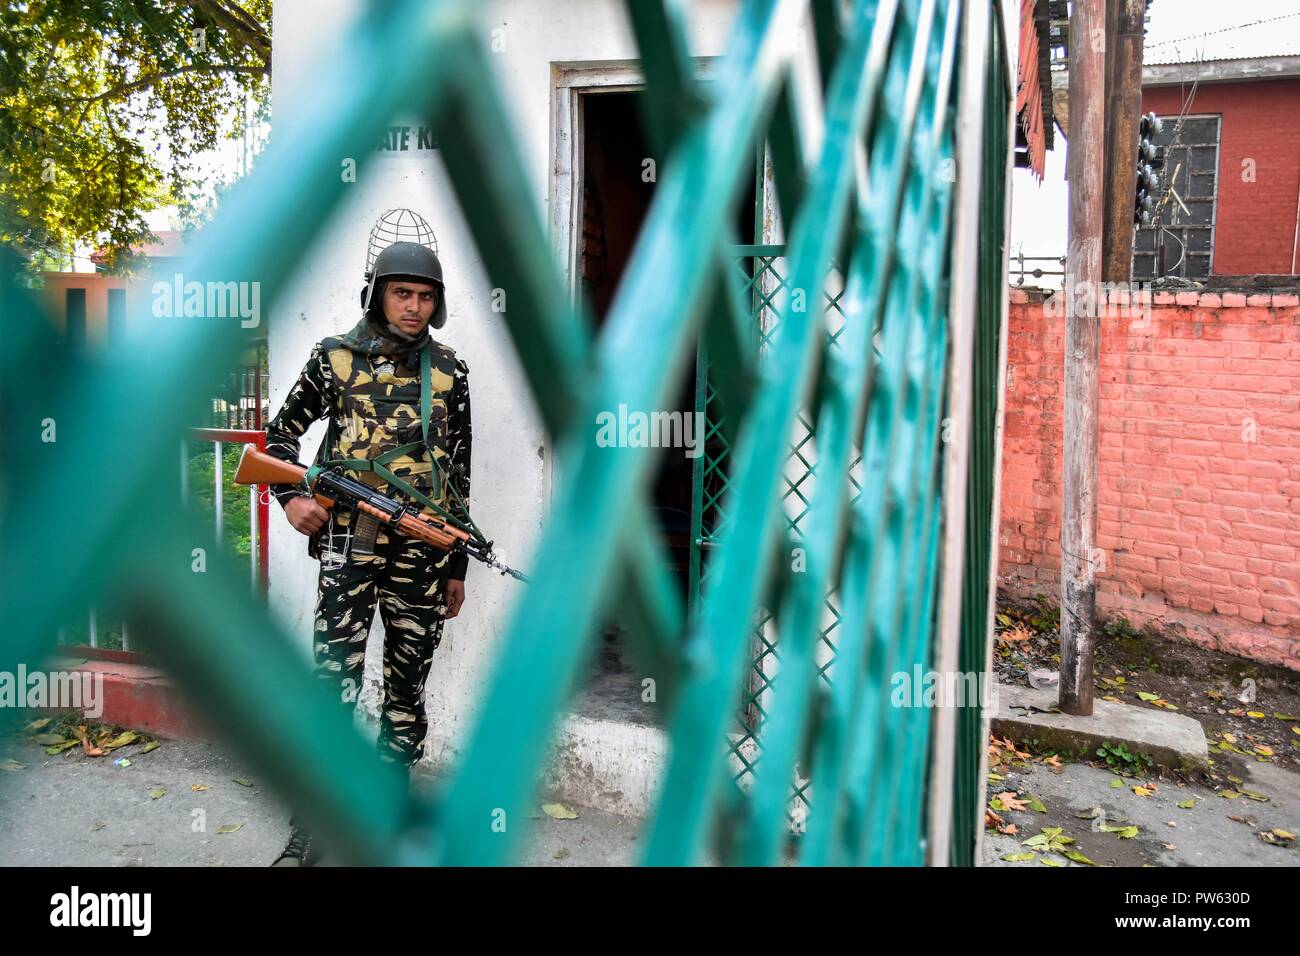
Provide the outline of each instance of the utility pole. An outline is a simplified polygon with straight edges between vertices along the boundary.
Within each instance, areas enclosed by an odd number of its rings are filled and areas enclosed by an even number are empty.
[[[1061,529],[1061,667],[1058,705],[1065,714],[1090,715],[1093,709],[1093,668],[1096,634],[1095,607],[1095,549],[1098,435],[1099,293],[1102,259],[1105,117],[1105,0],[1074,0],[1068,31],[1070,134],[1067,149],[1067,179],[1069,184],[1064,361],[1063,507]]]
[[[1128,283],[1131,273],[1137,169],[1138,127],[1142,99],[1141,82],[1145,17],[1148,0],[1109,0],[1107,12],[1106,53],[1107,61],[1105,183],[1105,216],[1102,278],[1106,283]]]

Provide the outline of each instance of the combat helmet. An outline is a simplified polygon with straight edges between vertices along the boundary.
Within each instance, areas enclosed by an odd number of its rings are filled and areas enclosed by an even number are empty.
[[[443,328],[447,316],[442,268],[437,255],[437,242],[429,223],[419,214],[407,208],[393,208],[385,211],[376,222],[369,235],[364,285],[360,295],[363,313],[370,314],[372,307],[382,301],[382,290],[387,281],[403,279],[434,284],[438,287],[438,304],[430,323],[431,328]]]

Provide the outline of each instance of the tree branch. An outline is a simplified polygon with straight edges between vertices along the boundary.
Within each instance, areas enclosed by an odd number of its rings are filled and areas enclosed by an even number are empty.
[[[247,66],[228,64],[197,64],[140,78],[111,88],[93,96],[76,96],[63,98],[67,101],[92,104],[106,99],[115,98],[124,94],[151,87],[164,80],[188,73],[200,72],[207,73],[238,73],[267,75],[269,72],[265,66]]]
[[[232,34],[247,46],[256,51],[265,64],[270,64],[272,50],[271,39],[259,22],[236,3],[227,4],[224,0],[187,0],[189,6],[208,15],[213,19],[230,30]]]

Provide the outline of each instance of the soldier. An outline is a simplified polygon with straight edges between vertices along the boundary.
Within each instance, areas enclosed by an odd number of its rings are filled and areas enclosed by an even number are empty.
[[[377,255],[365,294],[363,317],[349,333],[320,341],[267,431],[267,452],[285,460],[296,461],[301,436],[312,422],[326,416],[330,425],[316,462],[325,467],[340,465],[384,494],[418,507],[425,516],[438,518],[433,504],[464,520],[468,518],[471,433],[467,368],[451,348],[431,338],[429,329],[445,325],[446,307],[441,265],[434,251],[416,242],[394,242]],[[410,769],[420,758],[427,729],[424,701],[426,680],[445,619],[457,616],[463,604],[467,556],[449,554],[428,544],[387,530],[370,516],[328,512],[295,485],[272,487],[292,527],[309,536],[309,554],[321,559],[313,645],[317,674],[350,712],[362,683],[366,641],[377,602],[384,627],[383,694],[378,741],[381,757]],[[291,818],[292,834],[284,851],[272,865],[311,866],[321,859],[309,833]]]

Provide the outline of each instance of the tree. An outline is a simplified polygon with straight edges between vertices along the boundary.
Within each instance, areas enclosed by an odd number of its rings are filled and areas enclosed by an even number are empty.
[[[218,145],[224,124],[228,135],[240,135],[247,96],[264,112],[269,101],[271,0],[33,0],[8,3],[0,15],[0,240],[15,246],[32,262],[63,254],[78,242],[92,242],[102,247],[110,271],[130,271],[133,246],[152,238],[143,214],[171,203],[191,214],[206,185],[197,177],[195,156]]]

